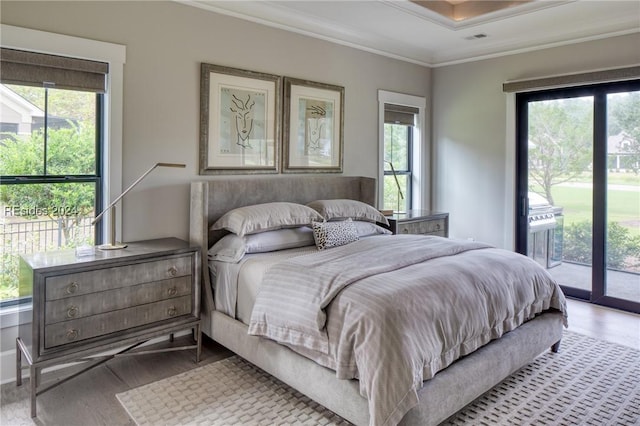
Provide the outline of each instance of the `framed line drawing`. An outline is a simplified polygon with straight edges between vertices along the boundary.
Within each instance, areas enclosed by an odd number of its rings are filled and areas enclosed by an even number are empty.
[[[274,75],[209,64],[201,63],[200,104],[200,174],[240,174],[279,173],[280,165],[282,108],[281,103],[282,77]]]
[[[283,173],[341,173],[343,169],[343,145],[344,87],[292,78],[284,77],[283,164]]]

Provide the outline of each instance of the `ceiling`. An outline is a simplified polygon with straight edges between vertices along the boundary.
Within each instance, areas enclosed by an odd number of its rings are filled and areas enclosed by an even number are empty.
[[[433,0],[421,1],[399,0],[349,0],[335,1],[319,0],[275,1],[263,0],[255,1],[175,0],[182,3],[247,20],[410,62],[428,66],[441,66],[625,34],[640,32],[640,0],[580,0],[560,1],[544,0],[522,1]]]

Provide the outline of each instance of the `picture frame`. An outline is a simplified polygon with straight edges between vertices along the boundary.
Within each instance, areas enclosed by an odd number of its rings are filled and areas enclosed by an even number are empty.
[[[343,173],[343,164],[344,87],[288,77],[284,77],[283,150],[283,173]]]
[[[282,77],[270,74],[205,63],[201,63],[200,102],[200,175],[279,173],[281,164]]]

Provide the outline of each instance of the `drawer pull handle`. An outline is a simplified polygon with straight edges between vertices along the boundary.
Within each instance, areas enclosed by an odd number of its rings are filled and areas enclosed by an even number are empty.
[[[176,287],[172,287],[168,289],[168,295],[171,296],[175,296],[177,293],[177,289]]]
[[[168,271],[169,275],[175,277],[177,275],[178,271],[176,267],[174,266],[173,266],[168,269]]]
[[[176,310],[175,306],[172,306],[168,308],[167,311],[168,316],[172,317],[176,315],[177,313],[177,308]]]
[[[74,329],[69,329],[66,334],[67,340],[68,340],[72,341],[77,339],[78,337],[78,330]]]
[[[77,316],[79,312],[79,310],[77,306],[73,305],[67,309],[67,318],[73,318]]]
[[[77,282],[71,282],[66,288],[66,293],[69,294],[74,294],[78,290],[78,286]]]
[[[439,230],[440,230],[441,226],[440,224],[436,224],[436,229]]]

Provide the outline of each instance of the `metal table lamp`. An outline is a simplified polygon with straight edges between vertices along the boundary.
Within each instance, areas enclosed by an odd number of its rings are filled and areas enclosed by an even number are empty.
[[[126,248],[128,244],[118,243],[116,241],[116,210],[115,205],[131,190],[139,183],[150,173],[157,167],[166,167],[185,168],[186,164],[168,163],[157,163],[149,169],[126,189],[98,215],[94,219],[91,223],[92,226],[99,221],[105,213],[110,210],[111,228],[108,243],[98,246],[99,249],[104,250],[114,250]]]

